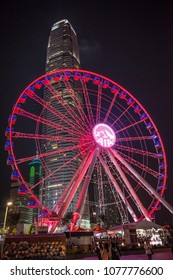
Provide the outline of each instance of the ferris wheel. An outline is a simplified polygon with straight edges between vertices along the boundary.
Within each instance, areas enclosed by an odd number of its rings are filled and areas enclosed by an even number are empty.
[[[28,196],[28,207],[32,208],[36,207],[49,218],[53,212],[56,217],[55,221],[49,222],[50,233],[54,230],[68,210],[72,202],[76,202],[71,228],[72,231],[78,219],[82,216],[90,183],[97,187],[97,198],[100,209],[104,210],[104,192],[108,188],[124,223],[128,221],[128,216],[136,222],[140,219],[153,220],[155,211],[160,209],[161,203],[173,214],[173,209],[163,197],[166,188],[167,170],[166,158],[163,143],[157,128],[147,111],[134,96],[120,85],[106,77],[89,71],[74,69],[64,69],[45,74],[34,81],[22,92],[14,106],[8,122],[9,124],[6,130],[7,141],[4,148],[8,151],[7,164],[12,166],[11,179],[19,182],[19,194]],[[35,159],[40,162],[41,173],[36,182],[28,183],[28,165]],[[54,188],[55,192],[49,192]]]

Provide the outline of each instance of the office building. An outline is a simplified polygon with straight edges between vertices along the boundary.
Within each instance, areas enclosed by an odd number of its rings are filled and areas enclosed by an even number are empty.
[[[33,222],[33,209],[29,209],[27,205],[28,203],[28,198],[24,195],[19,195],[18,192],[19,186],[19,182],[15,181],[16,182],[11,183],[10,190],[10,201],[14,204],[12,205],[13,209],[19,210],[20,214],[19,220],[18,223],[23,224],[32,224]],[[30,186],[29,182],[28,185]]]
[[[79,50],[77,36],[71,24],[66,19],[55,23],[52,27],[48,41],[46,65],[46,73],[56,70],[65,69],[79,69],[80,65]],[[78,167],[80,163],[80,159],[72,161],[70,168],[65,166],[51,176],[49,176],[44,182],[43,201],[45,206],[52,210],[54,205],[70,181]],[[62,166],[66,162],[72,159],[75,155],[75,151],[69,151],[59,155],[53,155],[49,156],[44,159],[43,177],[53,172]],[[59,149],[71,147],[72,143],[66,143],[62,141],[54,141],[42,141],[42,145],[41,148],[43,153],[59,150]],[[53,86],[63,98],[72,108],[75,112],[76,109],[68,90],[63,83],[56,83],[55,81],[51,81]],[[51,102],[51,105],[59,112],[66,115],[70,119],[72,118],[65,110],[63,106],[57,102],[56,98],[46,89],[44,91],[44,100]],[[52,135],[65,136],[67,132],[59,132],[52,128],[42,124],[42,133],[46,135]],[[43,113],[43,117],[57,123],[61,122],[64,127],[68,128],[69,125],[47,110]],[[80,190],[78,190],[67,211],[69,212],[75,210],[76,205]],[[82,97],[76,92],[77,99],[82,103]],[[71,82],[71,87],[74,88],[75,82]],[[77,143],[73,143],[74,146]]]

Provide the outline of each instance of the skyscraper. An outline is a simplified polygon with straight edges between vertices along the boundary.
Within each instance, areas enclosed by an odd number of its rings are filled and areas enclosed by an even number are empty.
[[[55,23],[52,27],[49,38],[48,42],[47,53],[46,68],[46,72],[50,72],[55,70],[69,68],[80,68],[80,64],[79,51],[77,36],[72,26],[69,22],[69,21],[65,19]]]
[[[56,70],[61,69],[73,68],[79,69],[80,67],[79,49],[78,45],[77,36],[73,28],[67,19],[65,19],[55,23],[52,27],[49,38],[48,43],[47,51],[46,68],[46,73]],[[45,206],[52,210],[55,203],[63,191],[70,181],[78,166],[80,162],[74,161],[70,169],[65,166],[58,171],[56,171],[53,175],[48,177],[44,182],[43,201]],[[58,156],[55,154],[45,158],[43,172],[47,172],[44,177],[53,172],[62,166],[66,162],[73,158],[75,154],[74,151],[69,151],[65,153]],[[52,141],[42,141],[42,152],[47,153],[60,149],[69,147],[72,145],[69,143],[65,143],[62,141]],[[53,80],[52,85],[68,104],[73,107],[75,111],[75,107],[68,92],[68,90],[63,83],[57,83]],[[56,98],[53,97],[48,90],[44,89],[44,100],[51,103],[52,106],[58,111],[70,118],[62,105],[57,102]],[[47,127],[46,125],[42,125],[42,133],[46,135],[56,135],[61,136],[65,135],[65,131],[60,133],[53,128]],[[53,122],[60,122],[64,127],[68,127],[68,124],[57,118],[59,117],[53,115],[47,109],[43,114],[44,118],[47,118]],[[76,205],[78,194],[77,193],[70,205],[68,211],[74,211]],[[82,98],[78,94],[76,91],[77,98],[82,102]],[[71,84],[72,89],[75,84]]]

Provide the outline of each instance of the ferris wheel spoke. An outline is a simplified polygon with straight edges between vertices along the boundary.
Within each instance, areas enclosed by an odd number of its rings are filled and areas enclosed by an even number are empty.
[[[142,120],[140,120],[129,125],[122,128],[122,129],[115,131],[118,133],[119,133],[132,127],[134,127],[139,124],[143,122],[144,122],[143,118]],[[112,123],[111,128],[113,125]]]
[[[48,157],[53,155],[57,155],[65,152],[71,151],[77,149],[78,149],[82,146],[80,145],[76,145],[74,146],[67,147],[65,148],[61,148],[61,149],[49,152],[37,154],[32,156],[18,159],[16,159],[16,164],[20,164],[26,162],[34,160],[36,158],[40,159]]]
[[[21,175],[19,169],[17,169],[20,175],[20,180],[18,181],[20,185],[22,182],[26,187],[27,188],[26,197],[28,198],[32,197],[32,199],[34,199],[36,203],[38,209],[42,209],[43,211],[43,209],[47,211],[48,213],[49,211],[49,210],[46,206],[42,205],[42,204],[35,194],[31,191],[31,189],[28,184],[29,183],[25,183],[22,176]]]
[[[84,151],[90,150],[90,147],[85,148],[82,152],[80,152],[77,154],[72,158],[68,161],[67,161],[62,165],[58,168],[56,169],[52,172],[51,172],[41,180],[33,186],[30,188],[33,189],[37,186],[44,183],[46,179],[50,178],[52,176],[64,167],[68,165],[68,164],[72,162],[76,159],[83,154]]]
[[[145,217],[146,219],[150,221],[150,218],[148,212],[143,205],[140,200],[138,196],[134,190],[132,186],[129,181],[125,175],[125,174],[118,163],[115,158],[111,153],[109,150],[107,152],[111,161],[112,161],[117,170],[124,182],[126,186],[136,202],[137,206],[138,206]]]
[[[116,93],[114,93],[114,97],[113,97],[108,110],[104,119],[103,123],[106,123],[108,119],[110,114],[112,111],[112,109],[114,105],[116,99],[119,91],[119,90],[118,88]]]
[[[158,154],[146,151],[147,150],[141,150],[134,148],[121,145],[117,144],[116,143],[115,148],[118,149],[126,151],[133,153],[140,154],[154,158],[158,158]]]
[[[118,152],[111,148],[110,150],[119,161],[125,166],[127,167],[130,172],[132,172],[135,177],[147,188],[149,192],[159,200],[173,215],[173,207],[161,196],[158,193],[142,176],[125,160]]]
[[[101,104],[102,90],[102,83],[99,83],[98,86],[97,101],[96,116],[96,125],[100,120],[100,116]]]
[[[123,202],[127,207],[128,210],[134,221],[137,221],[138,219],[132,208],[129,203],[126,199],[125,195],[124,194],[116,181],[111,172],[108,166],[104,161],[100,155],[99,154],[99,159],[107,175],[110,179],[114,187],[119,194]]]
[[[73,109],[67,102],[64,102],[64,100],[61,94],[62,93],[60,93],[51,85],[49,81],[45,81],[47,82],[43,82],[43,83],[47,89],[51,92],[54,97],[58,102],[59,103],[61,104],[66,111],[71,117],[79,126],[83,131],[84,126],[85,127],[88,128],[86,124],[85,126],[85,122],[82,121],[84,120],[80,118]]]
[[[130,176],[133,180],[133,182],[136,182],[136,186],[135,186],[134,190],[137,192],[139,188],[143,188],[148,194],[152,199],[154,198],[150,191],[141,183],[142,182],[138,180],[123,164],[121,167],[124,171],[124,172]],[[130,196],[132,197],[131,194]]]
[[[22,109],[20,109],[20,112],[19,110],[18,115],[23,116],[27,118],[29,118],[35,121],[46,125],[50,127],[52,127],[58,130],[66,132],[69,134],[74,135],[79,135],[79,133],[72,130],[62,125],[60,125],[57,123],[55,123],[45,118],[38,116],[27,111]],[[82,133],[81,134],[82,136]]]
[[[34,193],[30,191],[29,187],[28,186],[28,191],[29,195],[28,198],[32,197],[32,201],[34,198],[35,203],[36,201],[37,209],[38,209],[42,211],[45,210],[48,214],[50,211],[47,207],[43,205],[41,201],[37,198],[37,196],[33,194]]]
[[[61,195],[58,199],[54,206],[52,210],[58,213],[58,212],[60,209],[63,203],[65,202],[66,198],[72,190],[72,188],[74,184],[77,180],[89,157],[89,155],[85,156],[82,162],[79,166],[72,178],[71,180]]]
[[[55,136],[44,134],[38,134],[26,133],[15,131],[16,132],[12,132],[12,138],[24,138],[29,139],[44,140],[61,141],[70,142],[74,143],[72,142],[77,142],[78,138],[77,137],[75,138],[71,137]]]
[[[142,135],[144,136],[132,137],[126,137],[122,138],[124,137],[120,138],[122,137],[117,137],[116,142],[126,142],[131,141],[129,142],[138,141],[142,141],[149,140],[153,139],[152,136],[146,136]]]
[[[74,107],[77,111],[78,109],[78,112],[80,116],[83,121],[83,124],[84,122],[87,127],[89,124],[88,120],[83,110],[83,107],[81,103],[78,99],[75,92],[72,87],[69,81],[65,78],[63,80],[66,87],[67,88],[70,95],[74,103]]]
[[[136,166],[142,170],[146,171],[147,173],[152,175],[156,178],[159,178],[157,177],[161,174],[160,173],[155,171],[155,170],[148,167],[148,166],[141,163],[133,158],[126,155],[119,151],[120,154],[126,159],[129,164],[134,164],[132,165]]]
[[[64,85],[65,83],[66,88],[68,91],[68,92],[72,98],[72,99],[74,103],[75,107],[77,107],[78,112],[81,114],[81,112],[83,112],[82,104],[81,103],[78,99],[75,92],[70,83],[71,82],[67,81],[69,80],[64,77],[63,79]]]
[[[126,116],[126,114],[128,111],[132,106],[132,104],[128,106],[116,119],[112,124],[113,127],[125,114]]]
[[[79,130],[75,124],[75,122],[71,121],[69,117],[68,119],[63,113],[61,113],[60,109],[59,111],[54,107],[51,105],[51,102],[48,102],[43,99],[37,95],[36,96],[35,92],[30,89],[26,92],[27,95],[38,103],[44,108],[60,119],[60,120],[64,122],[72,128],[79,133],[80,132],[82,131],[80,130]]]
[[[88,91],[86,84],[82,78],[81,81],[81,82],[84,95],[85,103],[86,103],[86,107],[88,115],[89,122],[91,129],[95,123],[93,114],[91,105]]]

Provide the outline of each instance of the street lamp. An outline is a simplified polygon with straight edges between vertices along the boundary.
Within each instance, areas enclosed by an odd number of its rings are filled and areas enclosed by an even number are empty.
[[[10,202],[7,202],[6,207],[4,219],[4,224],[3,229],[5,232],[7,218],[8,210],[9,206],[10,206],[14,203]]]
[[[0,235],[0,243],[1,247],[0,254],[0,259],[4,258],[3,257],[3,244],[4,246],[5,236],[4,235]]]

